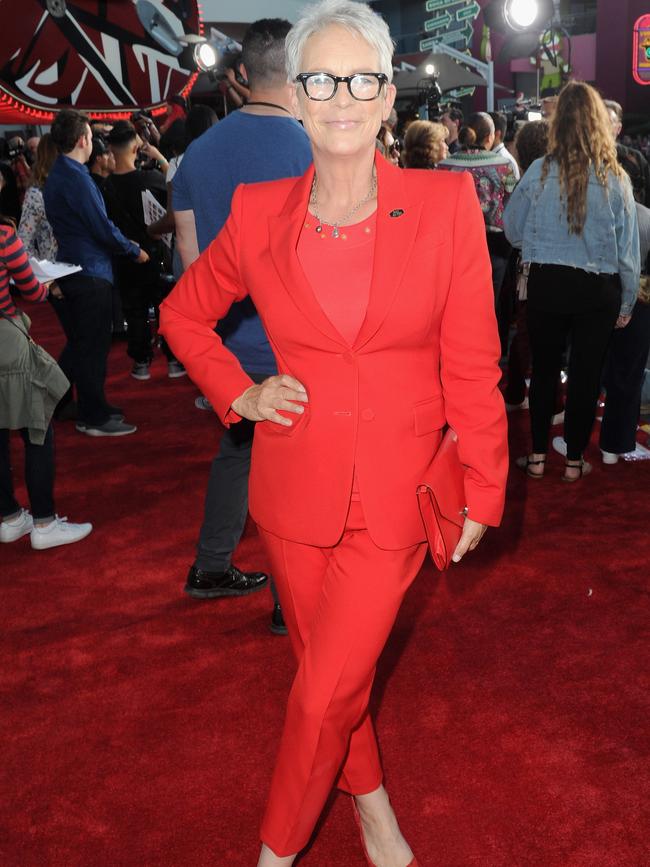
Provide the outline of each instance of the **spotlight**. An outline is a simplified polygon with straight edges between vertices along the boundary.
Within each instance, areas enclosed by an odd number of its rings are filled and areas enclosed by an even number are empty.
[[[504,4],[504,16],[507,24],[514,30],[518,30],[522,31],[531,27],[537,20],[540,10],[538,0],[511,0]]]
[[[433,64],[427,64],[425,68],[425,71],[427,75],[434,75],[435,73],[435,68]]]
[[[522,33],[540,31],[549,23],[553,16],[553,0],[492,0],[484,9],[484,15],[487,26],[507,33]]]
[[[208,41],[195,44],[193,53],[195,61],[199,70],[206,72],[215,68],[218,64],[218,53]]]

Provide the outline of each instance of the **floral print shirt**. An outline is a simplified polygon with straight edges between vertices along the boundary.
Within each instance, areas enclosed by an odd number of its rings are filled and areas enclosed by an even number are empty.
[[[57,243],[54,237],[51,226],[47,220],[44,205],[42,190],[32,185],[28,189],[25,195],[18,234],[29,256],[56,262],[57,250]]]

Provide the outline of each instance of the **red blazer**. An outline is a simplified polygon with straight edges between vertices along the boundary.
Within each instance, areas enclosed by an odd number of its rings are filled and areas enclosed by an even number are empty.
[[[277,536],[316,546],[331,546],[340,539],[347,515],[355,464],[369,534],[378,547],[396,550],[425,540],[415,490],[436,449],[447,421],[457,433],[462,460],[467,464],[466,497],[470,516],[481,523],[498,525],[502,515],[508,460],[504,404],[498,388],[500,352],[484,223],[471,174],[399,169],[377,156],[378,203],[374,267],[366,318],[354,345],[349,347],[322,311],[300,267],[295,247],[305,218],[314,167],[302,177],[237,187],[230,216],[220,234],[185,274],[161,307],[161,332],[225,424],[232,419],[231,402],[253,383],[212,330],[233,303],[250,294],[263,322],[281,373],[289,373],[305,385],[310,399],[302,416],[291,414],[292,428],[265,421],[256,425],[250,477],[250,511],[257,524]],[[345,275],[341,275],[341,291],[345,292]]]

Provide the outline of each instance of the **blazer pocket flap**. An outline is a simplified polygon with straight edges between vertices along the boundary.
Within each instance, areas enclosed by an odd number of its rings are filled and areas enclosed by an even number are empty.
[[[416,436],[421,436],[436,431],[441,430],[445,425],[446,421],[442,394],[421,402],[415,405],[413,410],[414,414],[414,423]]]

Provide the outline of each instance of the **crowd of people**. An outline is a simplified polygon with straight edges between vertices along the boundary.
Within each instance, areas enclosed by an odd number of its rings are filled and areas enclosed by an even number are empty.
[[[503,393],[508,411],[530,411],[531,450],[515,462],[531,479],[543,479],[553,423],[564,420],[564,434],[552,443],[566,458],[562,480],[577,483],[593,469],[585,457],[602,389],[607,393],[599,447],[610,465],[635,448],[650,337],[650,299],[642,277],[650,265],[650,171],[645,155],[622,136],[622,108],[583,82],[569,82],[549,104],[545,119],[521,124],[513,143],[506,142],[506,115],[446,108],[439,119],[400,121],[394,109],[390,36],[380,16],[352,0],[321,0],[294,25],[266,18],[251,25],[226,88],[234,110],[220,121],[211,108],[174,99],[160,128],[145,111],[112,124],[66,108],[42,137],[9,140],[0,167],[0,541],[10,543],[29,535],[35,550],[81,541],[93,527],[59,518],[54,503],[54,420],[73,421],[80,436],[119,437],[137,433],[104,391],[111,342],[124,337],[134,379],[146,383],[159,344],[172,380],[189,374],[202,390],[196,407],[214,410],[224,427],[211,467],[195,557],[189,568],[184,591],[197,599],[241,596],[272,587],[271,631],[290,635],[299,665],[264,827],[260,865],[289,864],[306,843],[334,780],[354,797],[365,845],[374,858],[399,852],[405,864],[417,864],[397,825],[385,791],[367,704],[376,659],[425,550],[415,498],[416,479],[435,452],[445,421],[455,428],[468,474],[465,522],[455,561],[477,546],[487,526],[499,524],[507,466]],[[50,301],[67,341],[57,364],[32,341],[29,318],[16,302],[41,302]],[[232,562],[249,510],[249,475],[252,512],[266,543],[274,574],[242,571]],[[15,500],[9,455],[9,431],[21,431],[30,511]],[[78,264],[81,270],[44,285],[36,281],[27,257]],[[379,598],[364,624],[365,650],[350,667],[359,636],[346,612]],[[398,295],[407,266],[411,297]],[[153,222],[145,212],[149,196],[159,210]],[[369,593],[381,571],[384,596]],[[160,310],[160,338],[151,332]],[[566,400],[560,387],[566,369]]]

